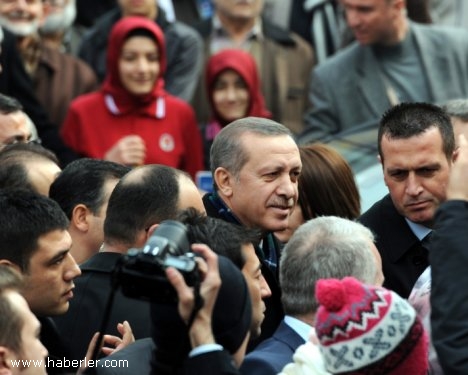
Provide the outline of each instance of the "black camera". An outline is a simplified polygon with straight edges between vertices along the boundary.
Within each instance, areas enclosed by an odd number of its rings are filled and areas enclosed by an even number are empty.
[[[166,278],[165,269],[170,266],[181,272],[188,286],[194,286],[199,280],[199,274],[195,254],[190,251],[190,244],[185,225],[179,222],[171,220],[161,222],[142,249],[129,249],[126,255],[121,258],[114,271],[114,281],[120,285],[124,296],[161,303],[172,303],[177,302],[177,295],[175,290]]]

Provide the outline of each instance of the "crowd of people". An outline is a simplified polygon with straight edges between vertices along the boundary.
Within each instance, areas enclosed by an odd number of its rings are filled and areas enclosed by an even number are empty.
[[[87,1],[65,0],[0,0],[0,374],[185,374],[262,375],[367,374],[455,375],[468,373],[468,307],[464,290],[468,204],[468,29],[459,14],[467,6],[463,1],[409,0],[196,0]],[[376,149],[388,193],[364,212],[353,166],[327,142],[335,136],[376,129]],[[198,172],[210,173],[213,188],[206,192],[197,185]]]

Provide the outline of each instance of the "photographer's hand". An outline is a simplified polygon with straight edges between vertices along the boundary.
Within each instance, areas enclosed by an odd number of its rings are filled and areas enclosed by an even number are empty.
[[[200,244],[192,244],[192,250],[203,258],[197,258],[198,266],[201,279],[200,294],[204,301],[203,305],[196,315],[189,332],[192,348],[202,345],[215,343],[211,325],[211,320],[212,314],[218,293],[221,286],[221,279],[219,274],[218,261],[218,256],[210,249],[206,245]],[[184,322],[188,323],[195,304],[194,292],[192,287],[187,286],[181,273],[170,267],[166,269],[166,276],[177,292],[179,301],[178,308],[179,313]]]
[[[101,349],[102,353],[107,356],[112,354],[124,348],[135,341],[131,327],[127,320],[122,323],[117,323],[117,329],[122,336],[122,338],[112,335],[104,335],[102,344]],[[92,358],[94,350],[99,334],[97,331],[93,336],[88,346],[87,352],[84,358]],[[78,370],[77,375],[81,374],[86,368],[87,361],[82,361],[82,367]]]

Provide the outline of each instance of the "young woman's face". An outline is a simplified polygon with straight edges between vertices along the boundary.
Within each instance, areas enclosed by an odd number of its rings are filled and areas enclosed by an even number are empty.
[[[213,101],[216,111],[220,117],[229,122],[246,116],[248,110],[250,99],[249,91],[245,82],[239,74],[232,70],[226,70],[218,75],[215,82],[213,92]]]
[[[132,94],[137,95],[144,95],[151,92],[158,77],[160,72],[159,53],[157,44],[148,37],[140,36],[135,36],[130,38],[124,43],[120,56],[118,64],[119,70],[119,74],[122,85]]]

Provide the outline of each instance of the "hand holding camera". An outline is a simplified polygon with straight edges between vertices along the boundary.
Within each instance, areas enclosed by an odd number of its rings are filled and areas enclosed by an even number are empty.
[[[205,245],[201,244],[192,244],[192,250],[200,256],[197,260],[200,280],[200,294],[204,302],[203,307],[196,313],[189,331],[189,333],[192,349],[201,345],[215,343],[211,324],[213,311],[216,300],[221,284],[221,279],[219,274],[218,257],[214,252]],[[179,302],[178,307],[179,314],[186,324],[188,324],[195,305],[195,300],[193,288],[187,285],[183,276],[179,271],[174,268],[170,267],[166,269],[167,278],[177,293]]]

